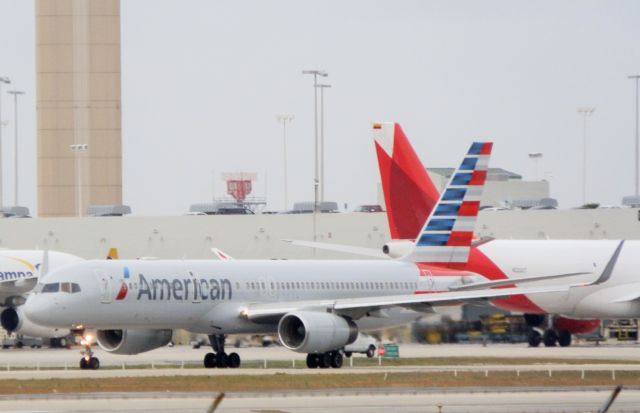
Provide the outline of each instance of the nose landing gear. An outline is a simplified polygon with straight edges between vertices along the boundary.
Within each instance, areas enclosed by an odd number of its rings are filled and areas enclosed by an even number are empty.
[[[91,369],[95,370],[99,369],[100,365],[99,359],[93,356],[93,352],[91,348],[91,336],[82,337],[81,344],[85,349],[81,353],[83,356],[80,361],[80,369]]]
[[[204,358],[203,363],[205,368],[236,368],[240,367],[241,361],[240,356],[235,352],[228,354],[224,351],[225,340],[226,336],[218,334],[220,335],[210,335],[209,338],[212,348],[214,352],[207,353]]]

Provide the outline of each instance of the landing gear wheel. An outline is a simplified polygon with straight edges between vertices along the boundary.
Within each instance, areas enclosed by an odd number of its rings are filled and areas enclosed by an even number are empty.
[[[314,354],[308,354],[306,360],[306,364],[308,368],[310,368],[314,369],[319,367],[319,359],[318,355]]]
[[[331,353],[324,353],[318,356],[318,366],[321,368],[328,368],[330,367],[332,362],[332,358]]]
[[[88,365],[89,368],[95,370],[99,369],[100,365],[99,359],[95,357],[91,357],[89,360]]]
[[[228,364],[229,368],[236,368],[240,367],[241,361],[240,357],[237,353],[233,352],[228,355]]]
[[[557,340],[559,345],[562,347],[566,347],[570,346],[572,341],[572,337],[570,332],[566,330],[563,330],[559,332]]]
[[[369,358],[373,358],[375,355],[376,349],[374,345],[370,345],[366,353],[366,356]]]
[[[542,337],[540,333],[536,330],[532,330],[529,335],[529,346],[532,347],[537,347],[541,344],[542,340]]]
[[[543,344],[547,347],[551,347],[555,346],[558,338],[556,333],[555,331],[551,329],[546,329],[542,337]]]
[[[88,367],[88,363],[87,359],[83,357],[80,361],[80,368],[83,369],[87,369]]]
[[[207,368],[215,368],[217,365],[216,360],[216,354],[212,353],[207,353],[204,358],[204,367]]]
[[[219,353],[216,355],[217,367],[221,368],[225,368],[229,367],[229,362],[228,357],[226,353]]]
[[[343,358],[342,354],[338,351],[331,353],[331,367],[336,368],[341,368],[343,364]]]

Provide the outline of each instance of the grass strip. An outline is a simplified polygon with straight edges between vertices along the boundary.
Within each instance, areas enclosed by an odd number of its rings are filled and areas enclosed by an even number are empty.
[[[413,373],[337,374],[295,374],[277,373],[272,375],[238,376],[216,376],[214,372],[209,376],[178,376],[78,379],[51,379],[5,380],[0,381],[0,394],[92,393],[97,392],[218,392],[316,390],[363,388],[426,388],[471,387],[475,386],[490,387],[528,386],[551,387],[584,386],[640,385],[640,372],[630,371],[617,371],[614,378],[610,371],[586,371],[583,379],[581,371],[553,372],[551,377],[547,371],[529,372],[487,372],[481,372]]]

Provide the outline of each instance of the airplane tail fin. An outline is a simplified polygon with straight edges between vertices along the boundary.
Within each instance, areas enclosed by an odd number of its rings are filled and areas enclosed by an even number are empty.
[[[418,236],[411,251],[401,259],[408,261],[419,263],[439,264],[466,263],[468,259],[482,194],[486,178],[489,160],[493,144],[489,142],[473,142],[460,166],[456,169],[441,196],[437,204],[430,214]]]
[[[399,124],[391,122],[373,124],[373,133],[380,174],[385,201],[390,234],[392,239],[414,239],[440,197],[438,192]]]

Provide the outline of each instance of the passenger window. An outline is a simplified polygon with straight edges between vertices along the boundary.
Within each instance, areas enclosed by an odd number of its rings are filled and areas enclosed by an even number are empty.
[[[251,289],[255,289],[256,287],[255,288],[255,284],[253,281],[251,284]]]
[[[261,284],[261,287],[264,291],[265,287],[265,283],[263,281]]]

